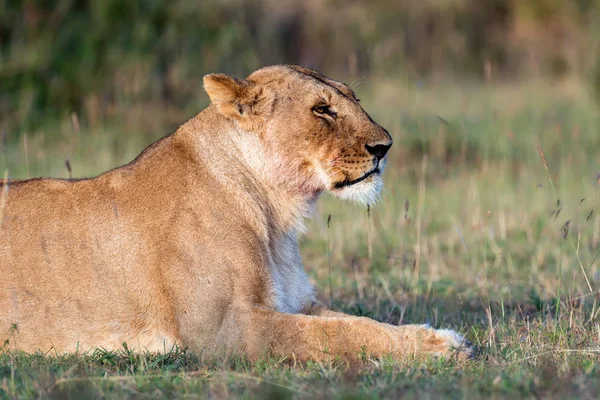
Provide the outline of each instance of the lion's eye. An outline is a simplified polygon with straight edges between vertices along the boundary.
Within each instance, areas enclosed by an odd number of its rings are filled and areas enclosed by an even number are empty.
[[[326,115],[331,117],[334,118],[337,116],[337,113],[331,109],[329,105],[325,105],[321,104],[322,105],[317,105],[313,107],[312,111],[320,116],[324,116]]]

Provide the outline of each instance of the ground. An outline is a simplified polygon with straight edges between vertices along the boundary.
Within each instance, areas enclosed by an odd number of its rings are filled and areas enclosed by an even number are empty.
[[[336,362],[296,365],[290,360],[267,360],[254,364],[239,358],[211,361],[181,349],[162,355],[98,351],[84,355],[0,353],[0,397],[34,398],[39,397],[198,397],[397,398],[454,398],[491,397],[598,398],[600,394],[600,296],[600,215],[598,193],[600,165],[600,107],[589,98],[585,87],[572,81],[551,84],[540,81],[477,84],[463,83],[412,83],[397,79],[366,79],[356,89],[365,109],[395,137],[385,178],[387,184],[380,202],[368,211],[327,196],[319,201],[317,212],[301,244],[306,267],[323,300],[337,310],[393,323],[429,323],[433,326],[460,330],[478,349],[478,358],[461,365],[452,360],[433,359],[395,363],[391,359],[365,360],[360,368],[349,368]],[[37,130],[3,134],[0,152],[2,172],[16,178],[43,175],[65,177],[95,174],[128,161],[147,144],[205,103],[203,98],[182,114],[131,106],[92,125],[84,115],[70,114]]]

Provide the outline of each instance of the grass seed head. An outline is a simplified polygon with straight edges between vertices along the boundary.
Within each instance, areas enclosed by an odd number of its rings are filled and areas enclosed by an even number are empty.
[[[562,229],[562,233],[561,235],[563,239],[566,239],[568,236],[571,220],[569,220],[563,225]]]
[[[69,174],[69,177],[71,180],[72,176],[72,170],[70,162],[68,158],[65,161],[65,166]]]
[[[548,170],[548,166],[545,155],[541,146],[542,145],[538,145],[537,147],[544,166],[546,169],[547,170]]]

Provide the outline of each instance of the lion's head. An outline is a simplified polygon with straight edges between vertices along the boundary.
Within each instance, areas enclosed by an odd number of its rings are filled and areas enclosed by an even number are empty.
[[[244,80],[234,78],[221,74],[211,74],[204,77],[205,88],[212,102],[222,115],[235,122],[240,129],[240,135],[255,135],[264,149],[268,161],[269,180],[297,188],[307,194],[317,194],[325,189],[344,199],[349,199],[368,205],[376,200],[382,188],[381,174],[385,165],[387,152],[393,143],[389,133],[364,111],[354,93],[347,85],[330,79],[312,70],[296,66],[274,66],[258,70]]]

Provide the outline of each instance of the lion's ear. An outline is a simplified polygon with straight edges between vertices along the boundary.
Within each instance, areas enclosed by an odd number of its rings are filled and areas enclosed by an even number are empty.
[[[209,74],[204,76],[203,80],[205,89],[212,103],[216,106],[220,113],[227,117],[239,119],[244,117],[244,114],[248,111],[246,106],[249,102],[250,90],[252,85],[248,81],[234,78],[224,74]]]

